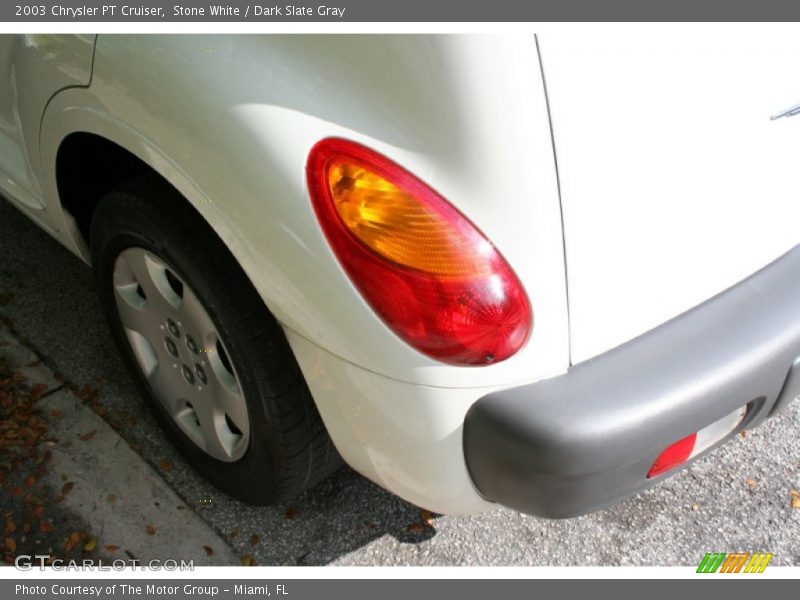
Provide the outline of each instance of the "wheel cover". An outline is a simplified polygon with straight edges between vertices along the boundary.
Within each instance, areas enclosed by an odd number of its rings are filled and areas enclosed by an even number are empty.
[[[117,309],[133,353],[155,396],[180,429],[200,448],[217,460],[231,462],[241,459],[247,449],[250,433],[247,406],[234,365],[212,320],[192,289],[158,256],[140,247],[131,247],[121,252],[115,261],[113,283]]]

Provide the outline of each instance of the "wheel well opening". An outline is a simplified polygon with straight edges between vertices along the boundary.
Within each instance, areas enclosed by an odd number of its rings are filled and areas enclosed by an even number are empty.
[[[92,217],[99,202],[106,194],[119,185],[128,180],[152,169],[137,157],[120,146],[102,137],[90,133],[81,132],[71,134],[62,141],[57,154],[56,163],[56,180],[58,192],[63,208],[74,218],[84,241],[88,244]]]

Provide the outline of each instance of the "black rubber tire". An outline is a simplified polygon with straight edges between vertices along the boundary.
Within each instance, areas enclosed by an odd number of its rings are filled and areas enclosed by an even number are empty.
[[[100,297],[114,338],[141,391],[163,427],[175,441],[181,452],[197,470],[218,487],[238,499],[255,504],[268,504],[282,501],[310,488],[343,464],[327,433],[283,331],[225,245],[205,221],[174,188],[158,176],[149,174],[123,184],[101,200],[94,213],[91,228],[91,248],[93,267]],[[247,404],[250,427],[250,442],[246,453],[237,462],[221,462],[208,455],[188,438],[174,422],[153,393],[133,354],[116,307],[112,282],[115,260],[128,247],[141,247],[157,255],[193,289],[209,314],[235,367]]]

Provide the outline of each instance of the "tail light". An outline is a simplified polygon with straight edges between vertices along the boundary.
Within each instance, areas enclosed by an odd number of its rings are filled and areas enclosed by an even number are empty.
[[[307,167],[307,181],[314,209],[331,248],[353,283],[380,318],[401,338],[421,352],[443,362],[462,365],[484,365],[502,361],[517,352],[527,340],[532,326],[531,308],[523,287],[509,265],[483,234],[440,195],[416,177],[387,158],[364,146],[342,139],[330,138],[317,143],[310,152]]]

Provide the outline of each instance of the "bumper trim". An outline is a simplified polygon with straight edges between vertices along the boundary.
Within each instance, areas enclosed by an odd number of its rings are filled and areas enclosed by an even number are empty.
[[[568,517],[593,511],[635,493],[673,473],[678,469],[648,480],[646,475],[655,458],[671,443],[701,429],[739,407],[749,406],[744,420],[725,440],[741,429],[756,426],[800,393],[800,246],[796,247],[763,269],[697,307],[604,354],[576,366],[558,377],[486,395],[473,405],[465,418],[463,444],[468,469],[475,486],[486,498],[524,512],[547,517]]]

